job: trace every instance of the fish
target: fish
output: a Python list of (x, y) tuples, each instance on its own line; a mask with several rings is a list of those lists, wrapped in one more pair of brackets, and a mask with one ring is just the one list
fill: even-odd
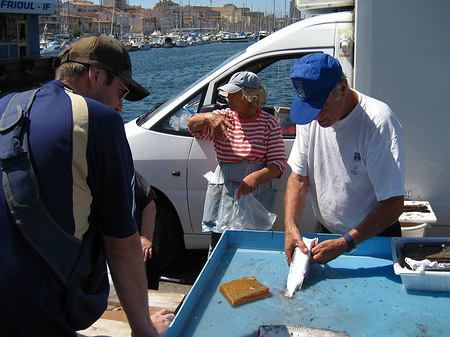
[(257, 337), (348, 337), (349, 335), (346, 331), (342, 332), (335, 331), (327, 329), (316, 328), (304, 326), (284, 325), (263, 325), (259, 327)]
[(317, 237), (313, 239), (303, 238), (303, 242), (304, 242), (308, 249), (308, 253), (306, 254), (301, 251), (299, 247), (295, 248), (290, 266), (285, 289), (284, 296), (289, 298), (293, 298), (294, 292), (301, 288), (305, 277), (308, 272), (309, 268), (310, 250), (319, 242)]

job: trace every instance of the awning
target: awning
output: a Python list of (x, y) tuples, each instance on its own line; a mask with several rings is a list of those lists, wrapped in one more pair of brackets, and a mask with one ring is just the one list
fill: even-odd
[(56, 9), (56, 0), (46, 0), (30, 1), (0, 0), (0, 13), (30, 14), (48, 14), (50, 15), (55, 13)]

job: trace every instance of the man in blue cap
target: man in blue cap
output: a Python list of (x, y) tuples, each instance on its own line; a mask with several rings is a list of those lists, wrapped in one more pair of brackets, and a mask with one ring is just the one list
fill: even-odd
[(390, 108), (384, 103), (351, 89), (338, 61), (325, 53), (312, 53), (303, 57), (295, 63), (291, 70), (290, 76), (297, 93), (291, 107), (291, 118), (297, 125), (297, 135), (288, 162), (293, 172), (288, 179), (285, 200), (285, 251), (289, 265), (296, 245), (306, 253), (308, 250), (303, 242), (299, 229), (301, 215), (304, 208), (308, 189), (310, 191), (314, 213), (317, 219), (316, 232), (344, 234), (340, 238), (324, 241), (311, 249), (311, 263), (325, 264), (346, 252), (354, 249), (356, 245), (375, 235), (392, 236), (401, 236), (401, 229), (397, 219), (403, 211), (404, 196), (404, 152), (402, 127)]

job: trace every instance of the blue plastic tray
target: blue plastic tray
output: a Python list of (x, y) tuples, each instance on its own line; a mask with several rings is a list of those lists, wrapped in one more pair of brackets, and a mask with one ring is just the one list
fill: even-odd
[[(402, 285), (400, 277), (394, 274), (390, 238), (375, 237), (363, 243), (351, 254), (345, 254), (325, 265), (312, 265), (303, 284), (303, 288), (295, 293), (292, 300), (282, 295), (289, 270), (284, 252), (284, 232), (225, 231), (211, 258), (206, 264), (165, 336), (251, 336), (255, 336), (260, 325), (274, 324), (299, 325), (348, 332), (349, 336), (448, 336), (450, 332), (450, 294), (443, 292), (407, 291)], [(255, 276), (258, 281), (270, 288), (271, 297), (232, 308), (219, 291), (219, 284), (247, 276)], [(337, 235), (304, 234), (305, 238), (318, 236), (320, 241), (338, 237)]]

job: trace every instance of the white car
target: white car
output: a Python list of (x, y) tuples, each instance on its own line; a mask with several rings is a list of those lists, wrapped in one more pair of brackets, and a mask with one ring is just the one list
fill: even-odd
[[(217, 166), (214, 148), (212, 142), (196, 139), (189, 134), (186, 122), (191, 113), (201, 113), (225, 106), (226, 100), (218, 95), (218, 87), (227, 82), (236, 71), (247, 70), (257, 73), (269, 94), (264, 110), (273, 113), (278, 119), (282, 128), (286, 151), (289, 155), (295, 136), (295, 125), (290, 121), (289, 110), (295, 93), (289, 75), (292, 65), (302, 56), (311, 52), (324, 52), (335, 56), (336, 31), (351, 25), (352, 13), (337, 13), (298, 22), (266, 37), (228, 60), (175, 97), (135, 120), (128, 122), (125, 127), (137, 170), (150, 181), (157, 195), (157, 231), (155, 241), (164, 251), (164, 257), (170, 261), (183, 243), (187, 249), (198, 249), (207, 248), (209, 243), (209, 235), (202, 234), (201, 224), (207, 181), (203, 175)], [(274, 230), (283, 230), (283, 208), (285, 187), (290, 170), (288, 165), (283, 177), (275, 180), (274, 185), (278, 190), (274, 213), (278, 215)], [(315, 222), (309, 202), (302, 218), (302, 230), (313, 230)], [(304, 34), (320, 20), (331, 23), (322, 28), (324, 38), (318, 39), (316, 34)]]

